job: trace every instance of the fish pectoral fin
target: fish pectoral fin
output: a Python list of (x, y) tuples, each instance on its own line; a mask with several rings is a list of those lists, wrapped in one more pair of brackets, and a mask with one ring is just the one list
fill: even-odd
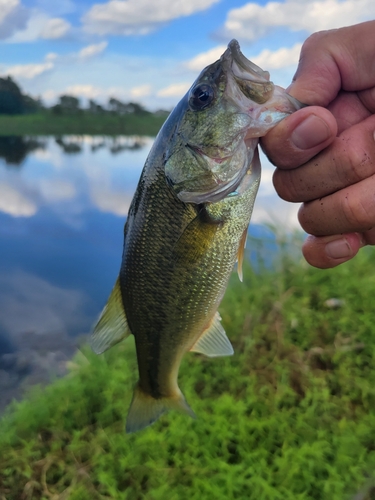
[(126, 423), (126, 433), (132, 433), (138, 431), (152, 424), (164, 413), (169, 410), (175, 410), (189, 415), (193, 418), (197, 418), (195, 414), (188, 404), (180, 390), (175, 397), (167, 397), (155, 398), (143, 391), (137, 383), (135, 388)]
[(189, 351), (201, 353), (209, 357), (225, 356), (232, 355), (234, 352), (233, 348), (220, 321), (221, 321), (220, 314), (216, 312), (208, 328), (204, 330), (202, 334)]
[(176, 243), (174, 249), (174, 253), (176, 261), (182, 260), (191, 264), (197, 263), (207, 252), (219, 227), (221, 226), (222, 222), (212, 219), (208, 213), (205, 207), (202, 207), (196, 216), (186, 227)]
[(100, 354), (119, 342), (129, 336), (130, 332), (124, 310), (122, 300), (119, 277), (118, 278), (107, 302), (92, 333), (90, 341), (91, 348), (96, 354)]
[(243, 279), (243, 263), (245, 250), (248, 231), (248, 226), (244, 231), (241, 238), (238, 251), (237, 258), (237, 271), (239, 278), (242, 283)]

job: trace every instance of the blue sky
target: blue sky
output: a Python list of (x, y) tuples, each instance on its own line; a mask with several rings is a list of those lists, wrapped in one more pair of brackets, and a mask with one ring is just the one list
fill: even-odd
[(67, 93), (79, 97), (84, 105), (89, 98), (105, 104), (109, 97), (140, 102), (150, 109), (169, 108), (176, 104), (204, 66), (216, 60), (231, 38), (237, 38), (245, 55), (263, 68), (270, 71), (272, 80), (278, 85), (288, 86), (297, 65), (301, 45), (311, 32), (353, 24), (375, 18), (375, 0), (295, 0), (247, 2), (243, 0), (112, 0), (100, 3), (90, 0), (0, 0), (0, 75), (12, 75), (24, 91), (34, 96), (40, 96), (46, 104), (53, 104), (61, 94)]

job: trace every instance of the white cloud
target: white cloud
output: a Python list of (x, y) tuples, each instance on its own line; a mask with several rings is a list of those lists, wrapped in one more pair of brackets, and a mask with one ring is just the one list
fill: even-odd
[(49, 89), (43, 92), (42, 92), (41, 96), (44, 102), (51, 103), (51, 101), (54, 101), (60, 94), (61, 93), (55, 90)]
[(45, 60), (48, 61), (54, 61), (58, 58), (58, 54), (56, 53), (51, 52), (49, 53), (45, 56)]
[(37, 276), (21, 271), (0, 275), (1, 290), (0, 297), (2, 305), (0, 312), (0, 323), (10, 336), (29, 331), (35, 331), (39, 333), (66, 332), (70, 327), (79, 325), (85, 319), (81, 311), (87, 297), (79, 290), (61, 288), (44, 280)]
[(5, 39), (9, 37), (14, 33), (19, 30), (25, 27), (29, 14), (27, 10), (21, 4), (19, 0), (0, 0), (0, 39)]
[(128, 193), (120, 191), (116, 191), (112, 188), (107, 190), (102, 187), (98, 189), (96, 188), (92, 189), (91, 196), (93, 204), (102, 212), (107, 213), (111, 213), (118, 216), (126, 216), (128, 212), (132, 199), (132, 193)]
[(38, 8), (42, 10), (51, 16), (56, 16), (73, 13), (77, 10), (77, 4), (72, 0), (60, 0), (56, 1), (46, 0), (37, 0)]
[(287, 0), (283, 2), (269, 2), (264, 5), (260, 5), (256, 3), (248, 3), (242, 7), (229, 11), (222, 35), (227, 38), (233, 36), (241, 40), (253, 41), (265, 36), (276, 28), (281, 27), (289, 28), (293, 31), (305, 30), (309, 33), (321, 30), (331, 29), (353, 24), (375, 18), (375, 2), (371, 0)]
[(34, 9), (28, 15), (28, 19), (16, 32), (14, 30), (11, 37), (7, 39), (7, 43), (25, 43), (34, 41), (40, 39), (58, 39), (67, 35), (71, 29), (71, 24), (62, 18), (50, 18), (43, 12)]
[(42, 63), (36, 64), (15, 65), (8, 67), (2, 72), (3, 74), (10, 75), (15, 78), (28, 79), (32, 79), (50, 70), (55, 66), (51, 61)]
[(206, 9), (220, 0), (110, 0), (108, 3), (96, 4), (84, 15), (83, 20), (85, 29), (89, 32), (101, 35), (108, 34), (117, 35), (146, 34), (154, 30), (160, 25), (177, 18), (188, 16), (192, 14)]
[(0, 211), (6, 213), (15, 217), (30, 217), (34, 215), (37, 211), (37, 207), (34, 202), (29, 199), (7, 183), (3, 182), (0, 185)]
[(199, 54), (192, 59), (188, 61), (183, 65), (191, 71), (195, 71), (199, 72), (202, 71), (205, 67), (219, 59), (226, 49), (227, 48), (224, 44), (216, 47), (205, 52)]
[(0, 3), (0, 24), (3, 24), (7, 17), (14, 13), (15, 10), (19, 7), (20, 7), (20, 3), (19, 0), (1, 0)]
[(100, 88), (94, 86), (90, 84), (77, 84), (66, 87), (65, 92), (70, 95), (73, 95), (77, 97), (83, 97), (88, 99), (92, 99), (102, 95), (104, 91)]
[(182, 97), (187, 91), (190, 87), (192, 83), (180, 83), (178, 84), (172, 84), (158, 91), (157, 96), (160, 97)]
[(104, 51), (108, 44), (108, 41), (104, 41), (97, 44), (88, 45), (79, 51), (78, 56), (79, 57), (83, 59), (89, 58), (99, 54)]
[(65, 20), (61, 18), (51, 18), (53, 19), (48, 19), (44, 26), (40, 32), (40, 37), (44, 39), (58, 39), (64, 37), (69, 31), (71, 27), (70, 23)]
[(134, 87), (130, 89), (130, 94), (132, 98), (138, 98), (147, 96), (151, 94), (152, 90), (152, 86), (147, 84), (139, 86), (135, 87)]
[[(289, 48), (283, 47), (275, 51), (265, 49), (257, 55), (253, 56), (246, 55), (253, 62), (264, 70), (274, 70), (297, 65), (302, 44), (297, 42), (294, 46)], [(226, 49), (225, 45), (219, 45), (219, 46), (199, 54), (192, 59), (184, 63), (183, 66), (191, 71), (198, 72), (202, 71), (205, 67), (219, 59)], [(172, 93), (166, 95), (181, 95), (178, 93), (174, 94)]]
[(273, 52), (268, 49), (264, 49), (259, 55), (252, 58), (251, 61), (263, 69), (267, 70), (279, 69), (293, 65), (294, 66), (298, 65), (299, 57), (302, 45), (301, 43), (298, 43), (293, 46), (294, 47), (288, 48), (283, 47)]
[(55, 180), (49, 179), (42, 179), (39, 186), (41, 194), (46, 202), (50, 203), (54, 203), (67, 200), (71, 200), (76, 196), (77, 192), (76, 188), (73, 183), (60, 179)]

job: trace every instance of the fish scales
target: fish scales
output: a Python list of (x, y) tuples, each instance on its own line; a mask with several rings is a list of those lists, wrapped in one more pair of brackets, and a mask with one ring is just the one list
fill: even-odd
[[(219, 220), (210, 223), (214, 225), (215, 233), (210, 249), (198, 260), (194, 262), (200, 243), (199, 234), (195, 234), (195, 241), (186, 241), (186, 253), (179, 257), (175, 251), (179, 237), (187, 226), (196, 219), (199, 212), (190, 205), (181, 204), (171, 193), (165, 181), (164, 170), (160, 168), (159, 175), (150, 182), (142, 182), (142, 189), (138, 194), (141, 199), (136, 201), (139, 206), (136, 214), (130, 209), (128, 222), (129, 230), (133, 224), (135, 229), (126, 235), (122, 267), (120, 273), (120, 279), (123, 301), (130, 329), (135, 336), (137, 347), (141, 386), (144, 391), (151, 391), (154, 397), (168, 396), (169, 389), (158, 382), (158, 378), (164, 381), (163, 365), (169, 369), (181, 349), (191, 347), (205, 324), (216, 310), (226, 287), (228, 274), (232, 271), (233, 265), (238, 249), (239, 238), (247, 226), (247, 221), (250, 216), (251, 205), (242, 203), (238, 207), (235, 198), (223, 200), (221, 209), (216, 205), (213, 214)], [(140, 224), (137, 218), (137, 214), (144, 219), (145, 224)], [(204, 223), (198, 229), (205, 233)], [(237, 217), (231, 217), (231, 212), (236, 212)], [(163, 352), (161, 345), (165, 345), (167, 349)], [(175, 325), (180, 325), (184, 328), (177, 329)], [(151, 359), (151, 363), (141, 361)], [(154, 196), (153, 190), (159, 194)]]
[(124, 247), (119, 277), (94, 330), (91, 342), (94, 352), (101, 353), (130, 334), (135, 337), (139, 376), (128, 415), (126, 427), (128, 433), (137, 431), (154, 422), (165, 410), (174, 409), (195, 416), (178, 387), (178, 371), (183, 355), (190, 350), (210, 356), (231, 355), (233, 350), (222, 326), (217, 311), (236, 261), (240, 278), (247, 230), (260, 180), (260, 166), (257, 148), (258, 139), (281, 119), (300, 107), (299, 103), (269, 81), (269, 75), (242, 56), (237, 41), (232, 41), (221, 58), (203, 71), (169, 117), (157, 137), (148, 157), (130, 208), (124, 231)]

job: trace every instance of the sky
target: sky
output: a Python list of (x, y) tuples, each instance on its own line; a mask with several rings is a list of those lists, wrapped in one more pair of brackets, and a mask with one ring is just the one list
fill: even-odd
[(61, 94), (75, 95), (85, 107), (89, 98), (104, 105), (111, 96), (124, 101), (136, 101), (151, 109), (171, 109), (181, 98), (203, 68), (217, 59), (233, 37), (239, 40), (243, 54), (264, 69), (268, 70), (274, 83), (286, 87), (290, 82), (296, 68), (302, 43), (312, 32), (346, 26), (375, 18), (375, 0), (296, 0), (247, 2), (243, 0), (112, 0), (100, 3), (90, 0), (0, 0), (0, 76), (11, 75), (26, 94), (41, 98), (46, 105), (55, 104)]

